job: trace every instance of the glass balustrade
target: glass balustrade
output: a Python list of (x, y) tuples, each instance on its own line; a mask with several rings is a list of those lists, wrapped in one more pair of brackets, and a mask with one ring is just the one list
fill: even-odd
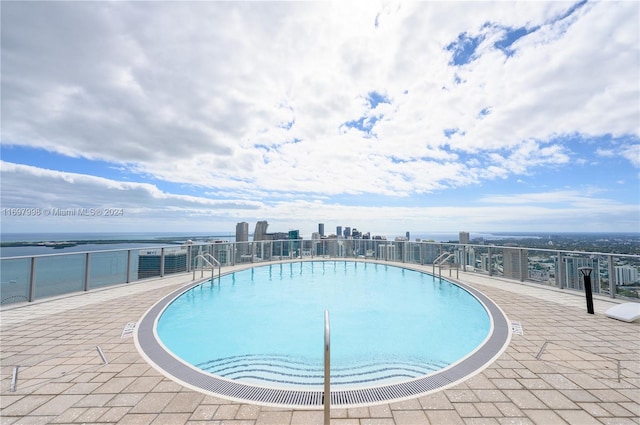
[(220, 264), (222, 268), (242, 264), (297, 259), (324, 259), (333, 258), (387, 261), (431, 266), (434, 274), (456, 277), (459, 272), (473, 272), (504, 279), (508, 281), (554, 287), (566, 290), (583, 291), (583, 281), (579, 269), (583, 267), (592, 268), (591, 282), (594, 293), (605, 296), (638, 299), (640, 290), (640, 255), (536, 249), (487, 245), (380, 240), (376, 239), (310, 239), (241, 242), (223, 242), (118, 250), (94, 251), (90, 252), (1, 258), (0, 300), (2, 305), (29, 301), (76, 292), (89, 290), (181, 273), (209, 267), (201, 258), (212, 255)]

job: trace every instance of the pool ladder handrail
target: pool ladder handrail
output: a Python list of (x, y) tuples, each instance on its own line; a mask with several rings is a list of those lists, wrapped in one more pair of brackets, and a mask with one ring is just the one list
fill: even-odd
[(330, 425), (330, 404), (331, 400), (330, 383), (330, 333), (329, 314), (328, 310), (325, 310), (324, 315), (324, 425)]
[[(436, 258), (433, 262), (433, 275), (435, 275), (435, 267), (438, 266), (438, 277), (441, 278), (441, 271), (444, 264), (451, 258), (456, 258), (455, 254), (447, 252), (444, 252)], [(459, 278), (458, 274), (459, 268), (458, 263), (455, 263), (456, 267), (456, 278)], [(450, 264), (449, 269), (449, 276), (451, 276), (451, 271), (452, 267)]]
[[(212, 272), (211, 280), (212, 284), (214, 280), (214, 274), (215, 268), (217, 265), (219, 273), (218, 276), (218, 280), (220, 283), (221, 269), (221, 265), (219, 261), (212, 255), (208, 253), (198, 254), (195, 258), (195, 260), (200, 259), (210, 267)], [(194, 267), (193, 272), (193, 276), (192, 280), (195, 280), (195, 274), (198, 267)], [(205, 267), (203, 266), (200, 268), (201, 272), (201, 277), (203, 277)], [(208, 257), (212, 260), (210, 261), (206, 258)]]

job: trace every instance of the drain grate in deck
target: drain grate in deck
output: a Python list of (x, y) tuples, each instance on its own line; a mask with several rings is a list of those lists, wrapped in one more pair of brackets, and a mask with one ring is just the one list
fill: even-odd
[(128, 338), (133, 336), (137, 323), (135, 322), (128, 322), (124, 327), (121, 336), (121, 338)]
[(511, 321), (511, 328), (513, 333), (519, 335), (523, 335), (523, 329), (521, 323), (518, 321)]

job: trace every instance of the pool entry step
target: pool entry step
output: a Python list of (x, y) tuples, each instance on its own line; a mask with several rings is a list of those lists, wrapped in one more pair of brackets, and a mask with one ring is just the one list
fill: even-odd
[[(248, 354), (216, 359), (195, 365), (201, 369), (212, 374), (247, 384), (268, 385), (286, 384), (287, 387), (298, 386), (302, 389), (309, 389), (314, 387), (322, 389), (324, 374), (321, 358), (314, 363), (286, 355), (266, 355)], [(448, 363), (435, 361), (414, 363), (387, 361), (383, 362), (362, 364), (351, 367), (342, 367), (334, 360), (331, 371), (331, 384), (334, 389), (353, 386), (365, 386), (369, 384), (380, 385), (397, 381), (411, 379), (426, 375), (446, 367)]]

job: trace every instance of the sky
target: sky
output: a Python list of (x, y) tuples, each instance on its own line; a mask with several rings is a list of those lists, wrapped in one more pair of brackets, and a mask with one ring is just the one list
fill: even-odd
[(269, 232), (297, 229), (308, 238), (324, 222), (326, 233), (346, 225), (376, 234), (415, 232), (640, 232), (640, 3), (635, 1), (577, 2), (395, 2), (391, 1), (341, 2), (142, 2), (1, 1), (1, 131), (0, 193), (2, 232), (234, 232), (237, 222), (269, 221)]

